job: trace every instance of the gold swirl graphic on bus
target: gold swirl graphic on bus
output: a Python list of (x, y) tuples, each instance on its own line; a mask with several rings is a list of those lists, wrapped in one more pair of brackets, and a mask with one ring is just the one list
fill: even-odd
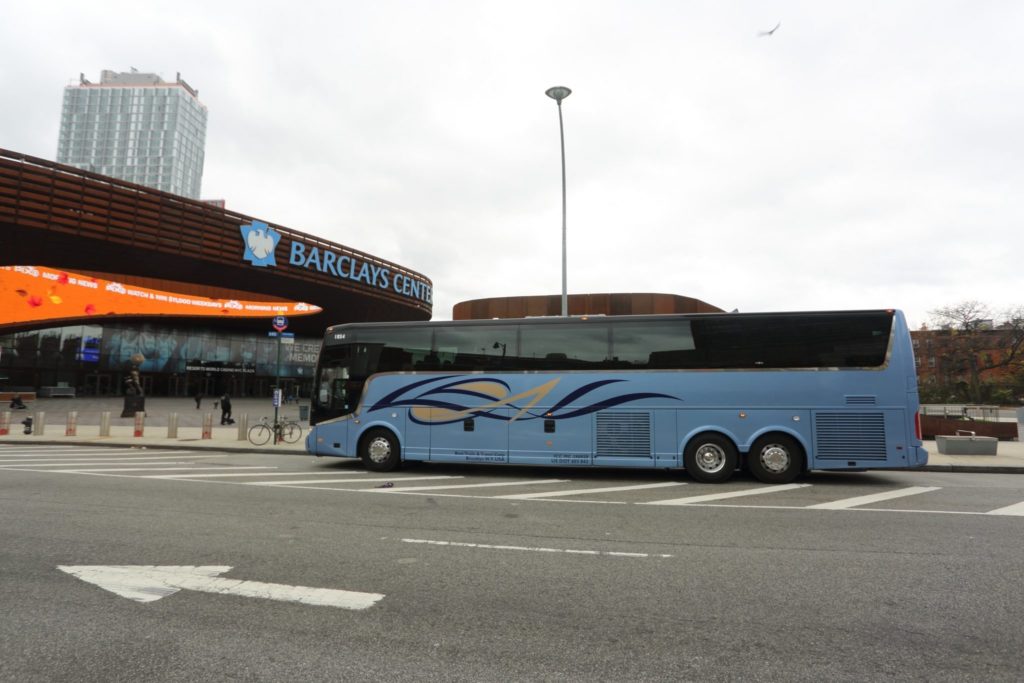
[[(445, 389), (450, 393), (477, 395), (481, 394), (494, 398), (492, 401), (468, 407), (457, 409), (425, 405), (415, 405), (410, 408), (410, 415), (415, 421), (426, 424), (450, 423), (462, 420), (470, 416), (489, 412), (496, 409), (511, 406), (518, 411), (508, 419), (513, 422), (549, 394), (561, 378), (555, 378), (541, 385), (509, 397), (509, 387), (494, 382), (486, 381), (472, 381), (450, 385)], [(519, 406), (518, 402), (529, 399), (525, 405)]]

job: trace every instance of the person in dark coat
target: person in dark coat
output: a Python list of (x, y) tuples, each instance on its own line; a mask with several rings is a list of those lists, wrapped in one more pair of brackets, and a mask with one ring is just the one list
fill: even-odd
[(231, 417), (231, 413), (232, 409), (231, 402), (229, 395), (225, 393), (220, 399), (221, 417), (221, 425), (229, 425), (234, 423), (234, 421)]
[(26, 405), (21, 398), (20, 394), (15, 394), (10, 403), (10, 409), (27, 409)]
[(203, 395), (201, 390), (197, 390), (194, 395), (194, 399), (196, 404), (196, 408), (198, 411), (201, 407), (201, 403)]

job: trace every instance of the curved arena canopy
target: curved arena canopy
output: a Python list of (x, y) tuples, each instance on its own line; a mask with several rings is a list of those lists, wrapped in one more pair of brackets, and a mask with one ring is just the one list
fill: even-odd
[(0, 299), (0, 329), (33, 327), (53, 321), (154, 317), (181, 319), (218, 318), (265, 329), (267, 319), (280, 314), (289, 316), (292, 330), (317, 336), (331, 323), (372, 320), (429, 320), (432, 312), (432, 283), (426, 276), (375, 256), (215, 206), (10, 151), (0, 150)]

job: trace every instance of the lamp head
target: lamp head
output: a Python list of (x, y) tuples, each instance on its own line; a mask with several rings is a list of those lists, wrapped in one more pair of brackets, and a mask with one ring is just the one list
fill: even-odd
[(560, 86), (556, 86), (548, 89), (545, 94), (549, 97), (555, 100), (560, 107), (560, 105), (562, 100), (568, 97), (572, 92), (568, 87)]

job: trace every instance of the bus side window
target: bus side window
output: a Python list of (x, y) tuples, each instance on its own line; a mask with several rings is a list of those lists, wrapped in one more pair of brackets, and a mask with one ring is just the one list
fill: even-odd
[(345, 385), (345, 380), (341, 379), (335, 379), (332, 383), (331, 407), (337, 409), (342, 409), (346, 408), (345, 401), (346, 396)]

